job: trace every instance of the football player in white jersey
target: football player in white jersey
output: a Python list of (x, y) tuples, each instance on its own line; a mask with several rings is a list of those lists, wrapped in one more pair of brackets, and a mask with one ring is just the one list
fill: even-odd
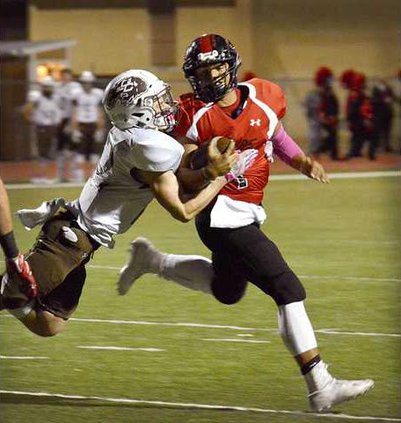
[(85, 172), (81, 165), (86, 161), (95, 164), (103, 147), (104, 141), (104, 114), (101, 105), (103, 94), (103, 90), (94, 86), (96, 79), (94, 74), (90, 71), (83, 71), (78, 79), (81, 84), (82, 88), (74, 93), (72, 104), (71, 127), (72, 131), (71, 138), (75, 152), (73, 159), (72, 179), (76, 181), (83, 181), (85, 177)]
[(23, 108), (23, 114), (25, 119), (34, 125), (37, 145), (38, 160), (35, 172), (36, 174), (32, 181), (40, 183), (49, 181), (47, 175), (49, 161), (55, 160), (58, 127), (62, 119), (62, 114), (55, 91), (56, 84), (51, 76), (46, 76), (40, 83), (40, 91), (31, 90), (28, 94), (28, 101)]
[(57, 156), (59, 177), (60, 181), (64, 181), (66, 178), (64, 166), (65, 160), (70, 156), (69, 151), (71, 147), (71, 129), (72, 105), (73, 98), (82, 90), (81, 84), (73, 80), (72, 70), (68, 68), (63, 68), (60, 73), (60, 83), (56, 89), (57, 98), (62, 114), (62, 120), (58, 129), (58, 141), (57, 146), (58, 158)]
[(20, 210), (18, 214), (26, 228), (44, 224), (35, 244), (26, 257), (38, 286), (38, 296), (34, 299), (29, 299), (21, 293), (15, 294), (19, 282), (18, 278), (7, 273), (3, 277), (2, 304), (30, 330), (41, 336), (52, 336), (63, 330), (68, 319), (77, 307), (86, 276), (85, 265), (99, 246), (113, 248), (114, 236), (128, 230), (140, 216), (154, 197), (176, 219), (185, 222), (197, 215), (214, 197), (230, 178), (238, 176), (252, 164), (256, 151), (251, 149), (239, 154), (234, 152), (233, 142), (224, 154), (216, 153), (209, 147), (209, 160), (206, 173), (199, 169), (194, 171), (215, 178), (206, 187), (184, 201), (180, 197), (180, 186), (175, 175), (184, 151), (183, 146), (167, 134), (175, 124), (176, 105), (171, 95), (169, 86), (149, 72), (142, 70), (129, 70), (114, 78), (107, 86), (103, 101), (106, 113), (114, 125), (108, 135), (105, 147), (95, 171), (84, 187), (78, 199), (69, 203), (60, 198), (42, 204), (39, 208)]

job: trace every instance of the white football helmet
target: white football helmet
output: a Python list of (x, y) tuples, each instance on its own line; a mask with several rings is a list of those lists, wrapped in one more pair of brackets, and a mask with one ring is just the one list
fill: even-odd
[(143, 70), (128, 70), (115, 77), (106, 87), (103, 99), (103, 104), (106, 114), (114, 125), (121, 130), (132, 128), (157, 129), (167, 132), (171, 131), (176, 123), (175, 116), (177, 109), (177, 104), (172, 97), (170, 86), (150, 72)]
[(54, 88), (56, 84), (54, 79), (50, 76), (45, 76), (40, 82), (41, 86), (43, 87), (50, 88)]
[(85, 83), (91, 83), (95, 82), (95, 78), (94, 74), (90, 71), (85, 70), (80, 74), (79, 78), (78, 78), (80, 82)]

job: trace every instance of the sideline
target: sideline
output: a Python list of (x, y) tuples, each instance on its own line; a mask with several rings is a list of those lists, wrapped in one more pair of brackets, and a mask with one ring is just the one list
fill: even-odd
[[(369, 178), (392, 177), (401, 177), (401, 171), (376, 171), (374, 172), (353, 172), (333, 173), (329, 173), (329, 179), (348, 179)], [(43, 189), (66, 188), (74, 188), (83, 187), (84, 183), (65, 182), (67, 183), (58, 183), (45, 185), (41, 185), (29, 183), (17, 184), (6, 184), (6, 188), (10, 190), (27, 189)], [(304, 180), (309, 179), (305, 176), (300, 174), (285, 174), (281, 175), (272, 175), (268, 178), (272, 181)]]

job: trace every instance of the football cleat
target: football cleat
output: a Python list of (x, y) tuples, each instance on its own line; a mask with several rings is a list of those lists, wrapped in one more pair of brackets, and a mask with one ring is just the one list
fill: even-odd
[(120, 295), (125, 295), (137, 279), (146, 273), (152, 273), (151, 264), (152, 259), (157, 253), (152, 244), (145, 238), (140, 237), (131, 242), (130, 257), (128, 262), (120, 271), (119, 278), (117, 284), (117, 290)]
[[(313, 392), (308, 395), (310, 406), (313, 411), (322, 412), (330, 410), (332, 406), (340, 404), (350, 400), (353, 400), (369, 391), (374, 385), (374, 381), (370, 379), (362, 380), (337, 380), (327, 373), (328, 375), (327, 383), (323, 388)], [(325, 365), (324, 370), (327, 371), (327, 365)]]

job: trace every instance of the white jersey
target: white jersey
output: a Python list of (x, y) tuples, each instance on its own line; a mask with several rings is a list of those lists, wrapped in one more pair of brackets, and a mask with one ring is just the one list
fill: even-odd
[(63, 119), (70, 119), (72, 112), (72, 100), (82, 91), (82, 87), (77, 81), (71, 81), (66, 83), (59, 85), (56, 90), (57, 97), (59, 104), (59, 106), (62, 111), (62, 115)]
[(82, 90), (75, 94), (73, 99), (76, 109), (76, 118), (79, 123), (93, 123), (97, 122), (99, 115), (99, 110), (103, 96), (103, 90), (96, 88), (91, 88), (89, 92)]
[(153, 193), (149, 187), (135, 179), (135, 169), (155, 172), (176, 171), (181, 160), (184, 150), (181, 144), (168, 135), (159, 131), (148, 129), (133, 129), (122, 131), (114, 126), (109, 132), (102, 155), (92, 176), (85, 185), (78, 200), (70, 204), (77, 217), (78, 224), (95, 240), (102, 245), (112, 249), (114, 245), (113, 236), (127, 231), (138, 218), (154, 197)]
[(32, 120), (35, 125), (48, 126), (55, 126), (60, 123), (62, 118), (62, 114), (58, 103), (57, 96), (53, 94), (49, 97), (45, 96), (41, 93), (36, 91), (33, 91), (28, 94), (28, 101), (33, 103), (34, 107), (32, 115)]

